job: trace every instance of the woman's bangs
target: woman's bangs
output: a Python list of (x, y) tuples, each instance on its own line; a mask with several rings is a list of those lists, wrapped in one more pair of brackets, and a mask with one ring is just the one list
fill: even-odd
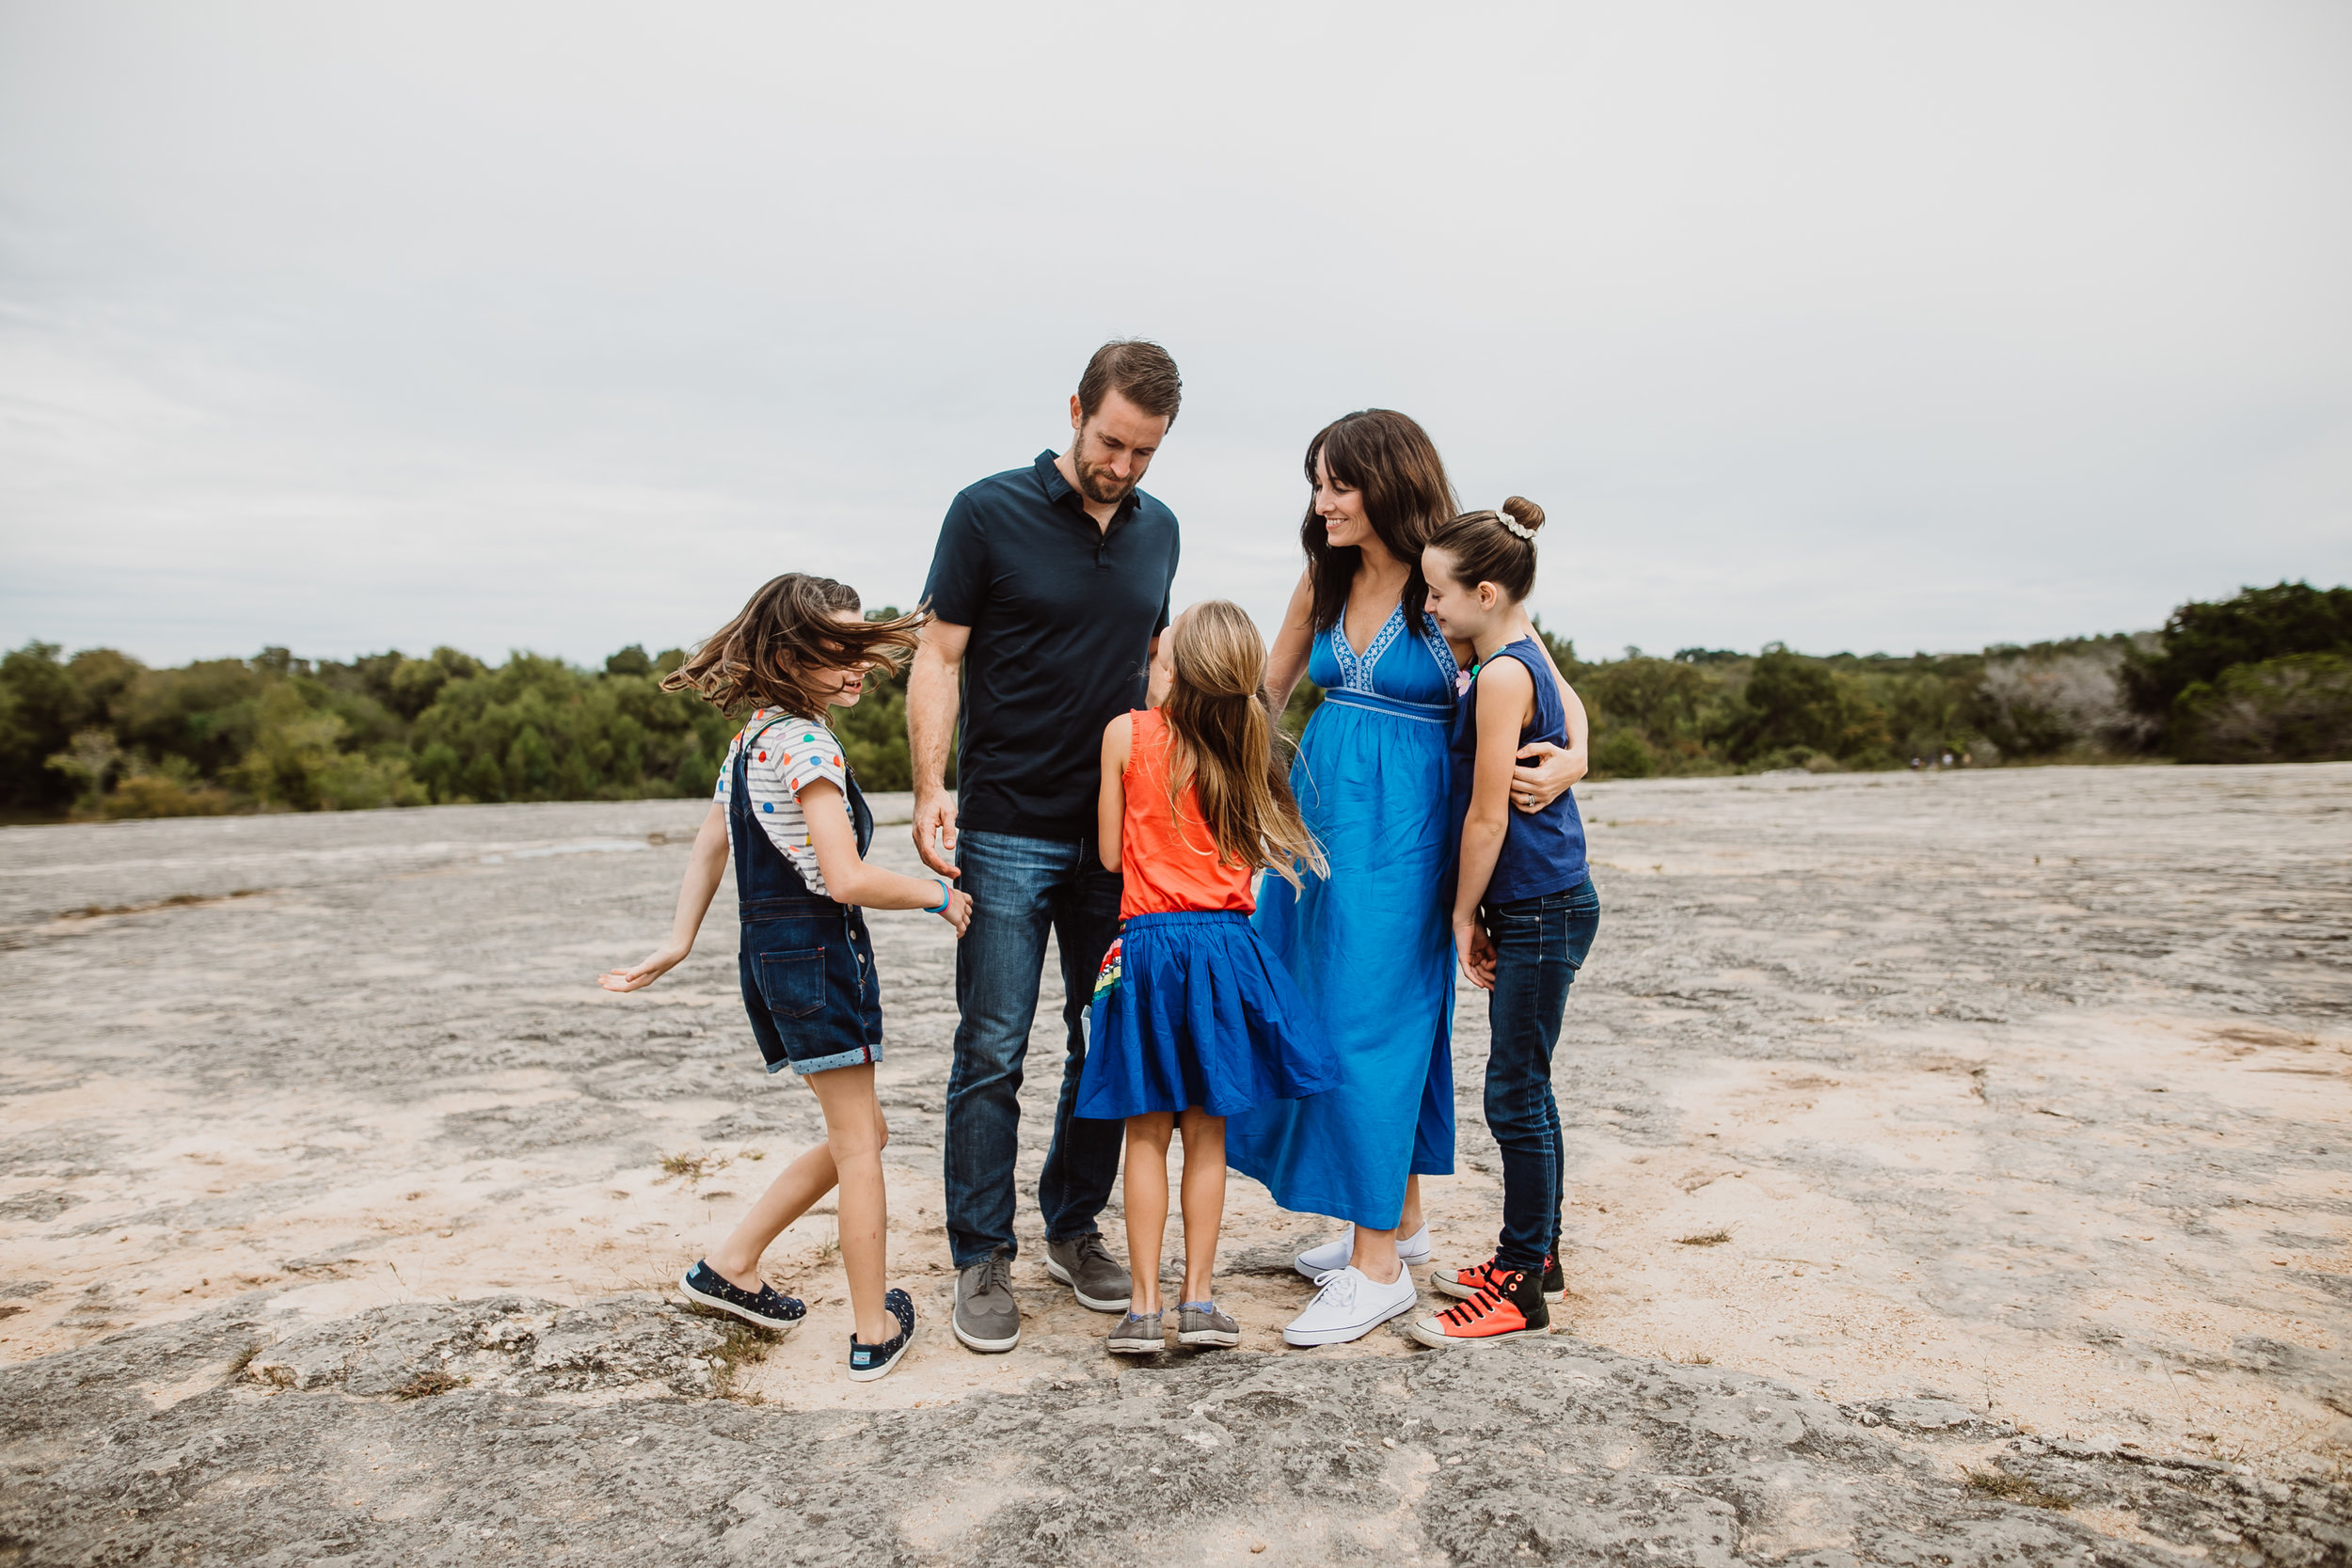
[(1366, 479), (1370, 469), (1366, 453), (1355, 448), (1365, 433), (1361, 417), (1352, 416), (1329, 427), (1308, 454), (1306, 476), (1311, 485), (1316, 483), (1315, 461), (1319, 455), (1333, 483), (1350, 490), (1360, 492), (1367, 490)]

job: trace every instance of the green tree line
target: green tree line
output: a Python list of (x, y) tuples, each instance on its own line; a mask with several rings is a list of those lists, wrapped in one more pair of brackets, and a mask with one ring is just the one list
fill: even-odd
[[(520, 651), (495, 666), (446, 646), (420, 658), (393, 651), (343, 661), (302, 659), (278, 647), (255, 656), (155, 669), (109, 648), (86, 649), (66, 658), (57, 645), (34, 641), (0, 657), (0, 809), (19, 818), (173, 816), (257, 810), (326, 810), (491, 801), (707, 797), (739, 721), (691, 693), (661, 690), (660, 679), (683, 663), (683, 652), (623, 648), (596, 671)], [(905, 789), (910, 780), (902, 676), (874, 675), (857, 707), (835, 713), (835, 729), (866, 788)]]
[[(446, 646), (421, 657), (391, 651), (344, 661), (299, 659), (285, 649), (156, 669), (108, 648), (64, 652), (36, 641), (0, 657), (0, 809), (20, 819), (103, 818), (467, 802), (707, 796), (738, 720), (659, 683), (684, 657), (625, 647), (594, 670), (519, 651), (497, 666)], [(2220, 601), (2183, 604), (2157, 631), (1953, 654), (1804, 656), (1773, 643), (1756, 655), (1698, 648), (1586, 662), (1566, 640), (1546, 637), (1592, 715), (1594, 775), (1622, 777), (1939, 766), (2169, 758), (2201, 763), (2352, 758), (2352, 589), (2281, 583)], [(834, 717), (851, 764), (870, 790), (910, 786), (903, 676), (875, 676), (858, 706)], [(1296, 735), (1321, 694), (1302, 682), (1283, 724)]]
[(2202, 762), (2298, 761), (2352, 758), (2352, 588), (2283, 583), (2242, 592), (2227, 601), (2185, 603), (2153, 633), (2086, 638), (1960, 655), (1799, 655), (1774, 643), (1755, 656), (1689, 647), (1664, 658), (1629, 649), (1623, 659), (1585, 663), (1564, 640), (1547, 638), (1593, 719), (1593, 772), (1601, 777), (1643, 777), (1779, 769), (1880, 769), (1921, 766), (2153, 759)]

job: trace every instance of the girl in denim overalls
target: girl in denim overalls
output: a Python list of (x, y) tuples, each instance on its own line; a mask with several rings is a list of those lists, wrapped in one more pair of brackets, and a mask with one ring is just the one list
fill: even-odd
[(688, 1298), (773, 1331), (793, 1327), (805, 1307), (763, 1282), (757, 1264), (768, 1245), (818, 1199), (837, 1186), (839, 1240), (855, 1320), (848, 1361), (851, 1380), (880, 1379), (896, 1367), (914, 1335), (915, 1312), (905, 1291), (884, 1288), (886, 1206), (880, 1155), (887, 1135), (872, 1076), (883, 1051), (878, 978), (862, 907), (928, 910), (964, 932), (972, 901), (936, 878), (911, 878), (865, 863), (874, 821), (823, 715), (860, 700), (863, 673), (878, 662), (898, 663), (916, 644), (920, 617), (866, 622), (855, 591), (826, 578), (790, 573), (772, 580), (662, 685), (696, 691), (723, 708), (755, 710), (735, 741), (690, 859), (668, 944), (639, 965), (602, 976), (605, 989), (628, 992), (650, 984), (688, 956), (731, 853), (740, 907), (739, 984), (753, 1030), (771, 1073), (788, 1067), (814, 1089), (826, 1119), (827, 1141), (791, 1162), (724, 1241), (683, 1277)]

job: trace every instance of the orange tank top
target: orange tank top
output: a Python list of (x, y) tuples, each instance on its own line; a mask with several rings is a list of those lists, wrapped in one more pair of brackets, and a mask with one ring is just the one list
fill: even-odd
[(1170, 729), (1161, 710), (1137, 710), (1131, 713), (1132, 745), (1124, 775), (1124, 808), (1120, 844), (1123, 883), (1120, 916), (1184, 911), (1254, 911), (1255, 871), (1248, 866), (1220, 863), (1215, 839), (1202, 816), (1195, 787), (1188, 782), (1178, 796), (1176, 813), (1171, 814), (1167, 784), (1172, 751)]

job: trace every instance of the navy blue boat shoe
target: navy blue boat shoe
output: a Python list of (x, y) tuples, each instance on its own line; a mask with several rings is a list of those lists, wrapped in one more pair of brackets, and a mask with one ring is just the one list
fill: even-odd
[(903, 1357), (915, 1334), (916, 1320), (912, 1299), (905, 1291), (894, 1287), (885, 1293), (884, 1307), (898, 1322), (899, 1331), (893, 1338), (878, 1346), (863, 1343), (851, 1333), (848, 1373), (852, 1381), (876, 1381), (887, 1375)]
[(690, 1301), (734, 1316), (755, 1326), (781, 1333), (795, 1327), (805, 1314), (805, 1306), (800, 1299), (783, 1295), (764, 1282), (757, 1292), (745, 1291), (724, 1278), (701, 1259), (681, 1279), (680, 1289)]

